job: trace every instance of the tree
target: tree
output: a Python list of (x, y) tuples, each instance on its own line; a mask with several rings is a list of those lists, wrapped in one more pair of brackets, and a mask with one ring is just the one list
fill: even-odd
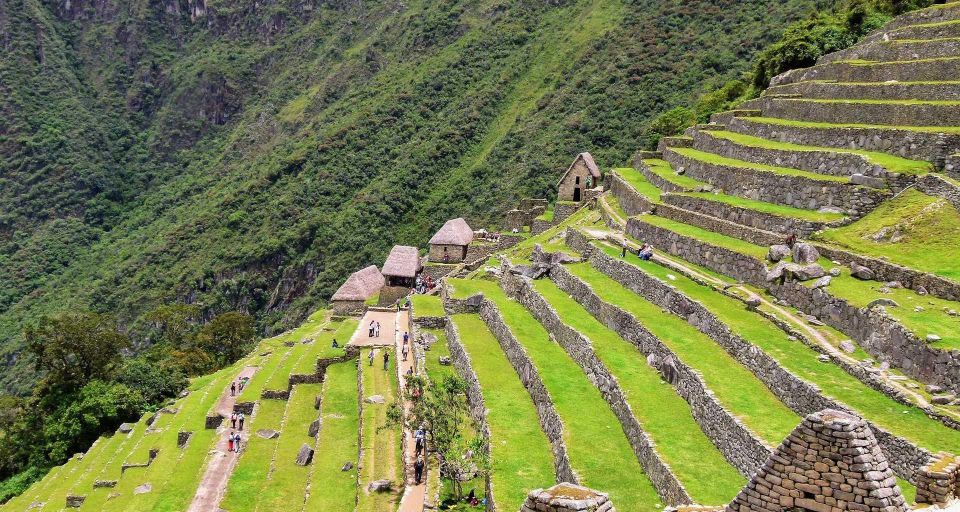
[(125, 385), (131, 389), (139, 392), (147, 403), (153, 405), (159, 405), (164, 399), (176, 396), (188, 383), (186, 377), (178, 367), (165, 366), (149, 361), (143, 357), (137, 357), (126, 361), (118, 377), (117, 381)]
[(55, 388), (77, 389), (94, 379), (109, 380), (122, 358), (122, 351), (130, 347), (130, 340), (118, 331), (115, 319), (107, 315), (87, 312), (83, 313), (69, 313), (43, 317), (36, 326), (27, 327), (25, 334), (29, 351), (34, 355), (37, 369), (46, 373), (46, 385)]
[(685, 129), (693, 125), (698, 121), (695, 113), (689, 109), (684, 107), (676, 107), (661, 114), (654, 119), (645, 130), (644, 138), (646, 148), (651, 150), (656, 148), (659, 141), (662, 137), (679, 135), (683, 133)]
[(178, 349), (184, 349), (192, 347), (197, 329), (201, 310), (199, 306), (191, 304), (166, 304), (158, 307), (145, 315), (145, 320), (151, 323), (153, 327), (159, 331), (159, 341), (167, 343)]
[(202, 328), (198, 336), (198, 345), (215, 359), (218, 364), (224, 366), (237, 360), (245, 354), (251, 347), (256, 334), (253, 317), (244, 313), (233, 311), (218, 315)]

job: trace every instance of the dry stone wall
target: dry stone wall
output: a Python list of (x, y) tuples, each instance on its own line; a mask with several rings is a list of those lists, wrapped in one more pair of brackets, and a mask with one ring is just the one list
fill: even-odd
[(764, 94), (799, 94), (804, 97), (809, 98), (840, 99), (855, 99), (866, 98), (890, 100), (960, 100), (960, 85), (946, 82), (912, 83), (844, 83), (802, 82), (769, 88)]
[(683, 486), (657, 452), (653, 444), (634, 415), (618, 382), (596, 355), (589, 339), (564, 323), (557, 312), (533, 287), (529, 278), (507, 273), (501, 281), (502, 286), (510, 296), (526, 307), (560, 345), (582, 368), (591, 382), (597, 387), (618, 419), (640, 463), (664, 502), (672, 505), (689, 504), (693, 502)]
[(788, 99), (765, 97), (755, 101), (765, 117), (771, 117), (821, 123), (834, 123), (840, 120), (852, 124), (868, 124), (902, 126), (960, 126), (960, 106), (937, 104), (894, 104), (834, 101), (811, 101), (800, 99)]
[(824, 80), (859, 83), (870, 82), (884, 82), (892, 80), (900, 82), (919, 82), (942, 81), (944, 76), (956, 76), (960, 70), (960, 63), (954, 60), (937, 61), (921, 60), (902, 62), (863, 64), (843, 62), (826, 63), (814, 67), (792, 70), (776, 77), (770, 82), (773, 86), (803, 81)]
[(653, 205), (650, 200), (639, 193), (619, 176), (613, 172), (608, 174), (609, 187), (612, 193), (617, 199), (624, 212), (629, 216), (633, 216), (653, 209)]
[[(714, 217), (726, 221), (749, 227), (767, 233), (778, 233), (782, 235), (793, 233), (806, 237), (828, 225), (822, 222), (816, 222), (790, 217), (785, 217), (736, 206), (695, 196), (690, 196), (671, 194), (664, 194), (661, 199), (667, 204)], [(763, 245), (774, 245), (766, 242), (771, 240), (769, 235), (762, 237), (755, 234), (750, 241)], [(842, 222), (829, 223), (830, 227), (842, 224)], [(783, 236), (779, 236), (775, 243), (781, 243)]]
[[(648, 181), (664, 192), (685, 192), (689, 190), (663, 178), (654, 172), (641, 160), (640, 160), (635, 163), (635, 168), (641, 172)], [(662, 153), (658, 156), (662, 157)]]
[[(665, 194), (662, 198), (664, 202), (655, 206), (655, 213), (659, 216), (687, 224), (698, 226), (708, 230), (750, 242), (757, 245), (766, 246), (782, 243), (784, 235), (755, 227), (750, 224), (763, 224), (760, 220), (764, 215), (755, 215), (753, 211), (729, 206), (721, 203), (704, 200), (694, 197)], [(738, 222), (733, 219), (740, 219), (744, 223)]]
[(706, 385), (701, 376), (681, 361), (672, 351), (650, 332), (631, 314), (618, 307), (601, 300), (588, 285), (561, 266), (552, 269), (550, 276), (560, 289), (567, 293), (602, 323), (636, 346), (644, 356), (654, 355), (659, 360), (670, 358), (676, 361), (676, 387), (678, 394), (688, 402), (695, 420), (704, 432), (718, 448), (727, 460), (742, 474), (748, 477), (754, 473), (769, 455), (770, 449), (766, 445), (720, 404)]

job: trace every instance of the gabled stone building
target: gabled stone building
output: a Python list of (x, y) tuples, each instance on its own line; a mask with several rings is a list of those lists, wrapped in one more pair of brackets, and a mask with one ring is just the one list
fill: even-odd
[(421, 262), (418, 250), (416, 247), (398, 245), (393, 247), (386, 260), (383, 266), (382, 273), (386, 281), (386, 287), (400, 287), (410, 288), (414, 287), (416, 275), (421, 271)]
[(335, 314), (349, 314), (363, 310), (367, 300), (376, 296), (385, 284), (385, 278), (376, 266), (372, 265), (351, 274), (348, 278), (338, 289), (331, 298), (332, 308)]
[(435, 263), (459, 263), (465, 260), (468, 252), (469, 245), (473, 242), (474, 234), (472, 229), (463, 218), (456, 218), (446, 222), (430, 240), (429, 261)]
[(590, 152), (583, 152), (578, 155), (558, 183), (558, 201), (579, 202), (592, 198), (596, 193), (591, 194), (587, 192), (601, 186), (602, 175)]

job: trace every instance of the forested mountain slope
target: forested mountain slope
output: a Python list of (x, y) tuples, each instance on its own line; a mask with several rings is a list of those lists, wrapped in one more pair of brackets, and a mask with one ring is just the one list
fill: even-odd
[(29, 390), (28, 369), (18, 359), (24, 325), (48, 312), (89, 309), (114, 313), (139, 342), (141, 314), (163, 303), (186, 301), (201, 304), (208, 314), (237, 308), (256, 314), (264, 331), (273, 331), (304, 317), (309, 308), (324, 300), (348, 272), (381, 258), (392, 244), (419, 241), (451, 215), (491, 219), (523, 195), (545, 195), (574, 154), (589, 149), (603, 167), (628, 162), (650, 118), (747, 69), (753, 53), (775, 39), (787, 24), (833, 2), (813, 0), (733, 0), (371, 1), (271, 0), (0, 0), (0, 263), (0, 337), (9, 369), (0, 378), (6, 390)]

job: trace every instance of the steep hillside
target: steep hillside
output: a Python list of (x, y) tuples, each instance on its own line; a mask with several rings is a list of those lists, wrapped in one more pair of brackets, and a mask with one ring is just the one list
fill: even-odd
[(0, 241), (0, 335), (9, 368), (1, 378), (6, 389), (24, 391), (31, 382), (18, 358), (23, 325), (42, 314), (67, 309), (111, 311), (137, 336), (141, 314), (161, 304), (184, 300), (202, 304), (207, 314), (236, 308), (256, 313), (266, 333), (292, 323), (328, 296), (345, 273), (382, 257), (390, 243), (419, 240), (453, 213), (491, 220), (518, 196), (545, 194), (572, 154), (589, 147), (604, 165), (627, 162), (646, 119), (747, 68), (750, 55), (775, 37), (786, 23), (831, 2), (810, 0), (739, 2), (580, 1), (546, 2), (330, 2), (287, 0), (265, 2), (169, 0), (154, 2), (6, 0), (0, 3), (0, 43), (8, 55), (0, 62), (0, 169), (2, 177)]

